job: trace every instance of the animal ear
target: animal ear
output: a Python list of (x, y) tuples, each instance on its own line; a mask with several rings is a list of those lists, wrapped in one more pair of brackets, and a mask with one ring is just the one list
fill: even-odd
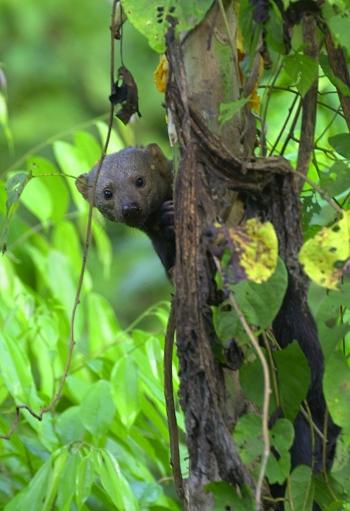
[(75, 183), (77, 188), (84, 198), (88, 201), (89, 201), (89, 181), (88, 174), (84, 173), (86, 174), (81, 174), (77, 179)]
[(155, 143), (152, 143), (146, 146), (146, 151), (150, 153), (152, 157), (160, 159), (164, 159), (165, 157), (162, 151), (159, 146)]
[[(157, 164), (155, 166), (156, 170), (168, 178), (171, 174), (170, 170), (171, 166), (170, 162), (165, 156), (159, 146), (155, 143), (150, 143), (145, 149), (151, 156), (153, 161)], [(150, 166), (153, 167), (153, 164)]]

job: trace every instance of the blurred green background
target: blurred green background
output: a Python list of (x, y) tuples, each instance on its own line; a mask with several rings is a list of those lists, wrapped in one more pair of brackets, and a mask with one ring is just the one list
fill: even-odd
[[(7, 138), (4, 130), (0, 130), (0, 178), (9, 170), (24, 170), (26, 159), (22, 156), (39, 154), (53, 160), (52, 142), (57, 139), (70, 141), (77, 128), (94, 132), (94, 120), (103, 116), (107, 119), (109, 88), (110, 15), (112, 2), (107, 0), (93, 1), (45, 0), (29, 0), (25, 2), (14, 0), (0, 0), (0, 33), (1, 47), (0, 64), (8, 85), (5, 90), (12, 141)], [(108, 222), (106, 227), (113, 246), (113, 257), (110, 275), (106, 277), (98, 263), (93, 265), (94, 287), (112, 302), (122, 323), (126, 324), (151, 304), (169, 296), (170, 288), (161, 265), (146, 236), (138, 231)], [(149, 47), (146, 40), (127, 22), (124, 27), (123, 61), (133, 74), (138, 85), (141, 116), (131, 126), (137, 145), (156, 141), (169, 154), (164, 110), (162, 106), (163, 96), (156, 90), (153, 79), (153, 72), (158, 63), (158, 57)], [(116, 67), (120, 65), (118, 47)]]

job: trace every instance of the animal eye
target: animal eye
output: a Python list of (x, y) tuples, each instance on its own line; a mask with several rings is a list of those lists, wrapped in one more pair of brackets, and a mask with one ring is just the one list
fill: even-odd
[(144, 178), (142, 177), (138, 177), (135, 182), (136, 187), (140, 188), (144, 186), (145, 182)]
[(113, 195), (113, 192), (109, 189), (104, 189), (103, 191), (104, 197), (107, 201), (108, 200), (112, 199)]

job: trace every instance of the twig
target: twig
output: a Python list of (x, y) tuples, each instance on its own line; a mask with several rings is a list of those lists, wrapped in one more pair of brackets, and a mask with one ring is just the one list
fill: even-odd
[(179, 449), (179, 438), (174, 399), (172, 371), (172, 359), (176, 324), (175, 301), (172, 300), (165, 339), (164, 352), (164, 393), (165, 397), (168, 426), (170, 446), (171, 460), (171, 464), (176, 491), (182, 503), (185, 504), (185, 498), (183, 480), (182, 476)]
[(298, 120), (300, 114), (301, 108), (301, 102), (299, 102), (297, 109), (297, 110), (294, 117), (288, 134), (285, 140), (282, 148), (279, 155), (283, 155), (291, 139), (293, 139), (294, 135), (294, 130)]
[(296, 95), (295, 95), (292, 102), (291, 106), (289, 108), (288, 113), (281, 129), (270, 151), (269, 155), (272, 156), (284, 132), (289, 121), (295, 106), (300, 96)]

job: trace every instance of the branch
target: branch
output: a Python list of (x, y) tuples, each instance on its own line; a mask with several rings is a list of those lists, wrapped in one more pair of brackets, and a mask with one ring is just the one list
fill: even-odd
[[(305, 95), (302, 101), (302, 108), (301, 137), (298, 154), (297, 169), (302, 175), (306, 176), (312, 156), (314, 147), (314, 139), (316, 119), (318, 82), (318, 76), (308, 91)], [(302, 27), (305, 46), (305, 55), (313, 59), (317, 64), (319, 59), (319, 50), (316, 33), (316, 22), (314, 16), (310, 15), (304, 15), (302, 22)], [(296, 188), (300, 190), (303, 185), (303, 179), (296, 179)]]

